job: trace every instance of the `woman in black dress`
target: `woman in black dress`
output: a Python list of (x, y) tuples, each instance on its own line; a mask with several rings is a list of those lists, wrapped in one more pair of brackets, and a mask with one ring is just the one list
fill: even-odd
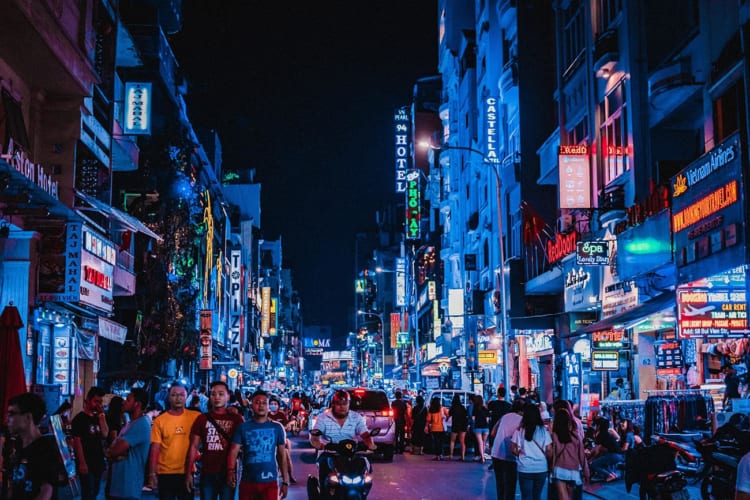
[(460, 396), (456, 393), (453, 398), (451, 406), (449, 410), (449, 417), (451, 421), (450, 446), (449, 451), (449, 460), (452, 459), (456, 438), (458, 438), (461, 448), (461, 457), (458, 461), (465, 461), (466, 446), (465, 442), (465, 438), (468, 426), (468, 412), (461, 402)]
[(412, 410), (412, 450), (414, 455), (422, 455), (424, 446), (425, 436), (424, 430), (426, 425), (427, 413), (427, 409), (424, 403), (424, 398), (418, 395), (415, 399), (415, 405)]

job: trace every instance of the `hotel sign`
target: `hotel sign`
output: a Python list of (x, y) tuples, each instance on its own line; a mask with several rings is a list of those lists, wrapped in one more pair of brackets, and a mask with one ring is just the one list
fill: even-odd
[(407, 173), (411, 168), (411, 135), (410, 131), (411, 125), (411, 121), (407, 106), (396, 110), (394, 115), (395, 135), (395, 152), (396, 174), (395, 191), (398, 193), (404, 193), (407, 189)]
[(52, 176), (45, 171), (42, 165), (34, 163), (29, 159), (27, 154), (22, 148), (16, 148), (12, 137), (11, 137), (5, 154), (0, 153), (0, 158), (6, 161), (17, 171), (39, 187), (55, 199), (59, 199), (58, 193), (59, 189), (58, 182), (53, 180)]
[(497, 97), (487, 97), (485, 100), (485, 123), (486, 145), (486, 161), (493, 163), (499, 163), (498, 150), (498, 119), (497, 115), (498, 99)]

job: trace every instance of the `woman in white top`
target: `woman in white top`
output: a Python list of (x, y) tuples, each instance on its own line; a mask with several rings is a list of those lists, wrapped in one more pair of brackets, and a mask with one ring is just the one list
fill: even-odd
[(552, 439), (549, 432), (545, 427), (538, 406), (528, 403), (524, 408), (522, 421), (520, 426), (515, 432), (512, 439), (512, 452), (517, 458), (518, 464), (517, 468), (519, 485), (522, 500), (541, 500), (542, 491), (547, 478), (548, 468), (547, 456), (551, 456)]

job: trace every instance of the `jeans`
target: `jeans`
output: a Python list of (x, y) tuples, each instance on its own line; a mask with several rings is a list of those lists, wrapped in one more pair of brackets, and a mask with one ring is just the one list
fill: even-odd
[(443, 454), (444, 432), (435, 432), (431, 431), (430, 434), (433, 451), (436, 456), (442, 456)]
[(593, 460), (590, 464), (590, 469), (592, 476), (595, 474), (603, 478), (607, 478), (610, 474), (615, 473), (617, 464), (624, 461), (622, 454), (608, 452), (601, 456)]
[(515, 500), (517, 475), (517, 462), (498, 459), (493, 457), (493, 469), (495, 476), (497, 495), (497, 500)]
[(395, 422), (395, 453), (403, 453), (405, 448), (405, 422)]
[(188, 492), (185, 485), (185, 474), (158, 474), (158, 492), (159, 500), (193, 500), (193, 494)]
[(201, 474), (200, 485), (200, 496), (201, 500), (216, 500), (217, 498), (220, 500), (233, 500), (235, 495), (235, 489), (227, 485), (226, 473), (216, 473), (214, 474)]
[(81, 493), (81, 500), (95, 500), (99, 493), (101, 484), (102, 472), (95, 473), (79, 474), (80, 487)]
[(521, 500), (541, 500), (541, 496), (548, 474), (547, 472), (531, 473), (518, 472), (518, 478), (521, 495)]

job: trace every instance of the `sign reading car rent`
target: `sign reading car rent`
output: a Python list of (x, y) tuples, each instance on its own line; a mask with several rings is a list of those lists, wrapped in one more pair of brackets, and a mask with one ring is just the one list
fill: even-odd
[(744, 206), (742, 166), (739, 134), (735, 134), (685, 168), (671, 179), (672, 203), (672, 227), (674, 246), (674, 259), (677, 266), (678, 282), (688, 283), (744, 263)]
[(406, 176), (411, 167), (410, 134), (411, 122), (408, 107), (401, 107), (395, 111), (394, 115), (395, 137), (395, 153), (396, 173), (395, 192), (402, 193), (406, 192), (407, 186)]

